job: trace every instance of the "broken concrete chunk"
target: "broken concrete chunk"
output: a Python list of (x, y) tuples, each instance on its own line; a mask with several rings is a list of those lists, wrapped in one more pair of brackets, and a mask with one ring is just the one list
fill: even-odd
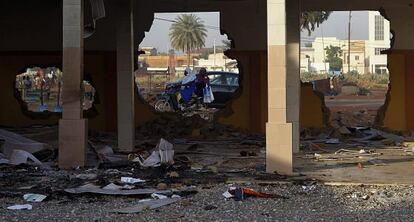
[(350, 135), (351, 133), (351, 132), (347, 127), (343, 126), (338, 129), (338, 130), (340, 134), (345, 135)]
[(114, 184), (115, 183), (111, 183), (106, 186), (101, 189), (110, 190), (120, 190), (124, 187)]

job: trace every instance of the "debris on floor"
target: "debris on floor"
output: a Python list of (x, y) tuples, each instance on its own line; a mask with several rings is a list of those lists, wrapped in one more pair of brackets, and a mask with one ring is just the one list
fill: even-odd
[(236, 187), (230, 187), (227, 191), (223, 193), (223, 196), (227, 199), (233, 198), (233, 199), (237, 201), (241, 201), (247, 199), (248, 197), (265, 198), (277, 198), (288, 199), (288, 197), (276, 194), (270, 194), (259, 192), (256, 191), (250, 188)]
[(12, 210), (32, 210), (32, 205), (28, 204), (23, 204), (25, 205), (15, 205), (7, 207), (7, 209)]
[(151, 200), (141, 201), (137, 204), (133, 206), (114, 210), (111, 212), (126, 214), (138, 213), (143, 211), (146, 210), (151, 210), (172, 204), (181, 200), (181, 198), (179, 197), (174, 197), (170, 198), (165, 198), (155, 199)]
[(39, 194), (28, 193), (23, 196), (24, 200), (28, 202), (42, 202), (45, 198), (46, 200), (47, 196)]

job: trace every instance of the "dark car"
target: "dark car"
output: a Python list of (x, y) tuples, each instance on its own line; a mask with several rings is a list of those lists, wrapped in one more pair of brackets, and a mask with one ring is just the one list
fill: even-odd
[(233, 98), (234, 94), (239, 87), (239, 73), (224, 72), (212, 71), (207, 73), (210, 79), (210, 83), (215, 99), (209, 106), (218, 108), (226, 106), (224, 105)]

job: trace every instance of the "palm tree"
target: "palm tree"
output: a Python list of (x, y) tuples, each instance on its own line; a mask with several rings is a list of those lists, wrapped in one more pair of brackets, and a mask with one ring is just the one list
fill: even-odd
[(319, 25), (326, 21), (329, 17), (332, 12), (330, 11), (311, 11), (307, 12), (302, 12), (300, 21), (301, 27), (302, 30), (306, 29), (308, 31), (308, 35), (310, 35), (312, 31), (314, 31), (316, 27), (319, 27)]
[(175, 20), (175, 22), (171, 25), (170, 30), (169, 36), (170, 36), (171, 45), (174, 49), (183, 51), (183, 52), (187, 53), (188, 59), (188, 68), (190, 65), (191, 50), (199, 49), (205, 46), (205, 42), (207, 35), (207, 31), (203, 22), (200, 18), (195, 15), (191, 14), (183, 14), (178, 16)]

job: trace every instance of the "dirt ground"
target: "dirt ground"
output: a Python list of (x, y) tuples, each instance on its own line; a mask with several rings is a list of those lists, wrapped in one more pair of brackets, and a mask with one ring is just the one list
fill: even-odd
[(347, 126), (372, 126), (373, 124), (379, 108), (384, 105), (387, 91), (387, 88), (378, 88), (370, 91), (370, 94), (366, 96), (360, 96), (356, 95), (346, 96), (342, 95), (334, 96), (325, 96), (325, 101), (326, 105), (331, 111), (330, 121), (339, 120), (343, 121)]

